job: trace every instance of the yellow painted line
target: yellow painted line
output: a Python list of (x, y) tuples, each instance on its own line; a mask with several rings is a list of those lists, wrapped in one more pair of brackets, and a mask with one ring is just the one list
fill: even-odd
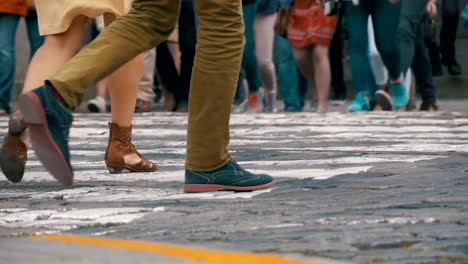
[(131, 251), (148, 253), (163, 256), (177, 258), (192, 261), (197, 261), (220, 264), (307, 264), (318, 264), (317, 262), (313, 263), (297, 260), (288, 259), (280, 256), (249, 253), (243, 253), (227, 252), (215, 250), (201, 249), (167, 244), (139, 241), (101, 238), (99, 237), (92, 237), (73, 235), (41, 235), (32, 237), (33, 239), (83, 245)]

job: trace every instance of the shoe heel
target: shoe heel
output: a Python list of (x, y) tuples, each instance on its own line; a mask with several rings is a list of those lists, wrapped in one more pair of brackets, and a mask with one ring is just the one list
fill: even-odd
[(124, 167), (117, 166), (107, 165), (107, 167), (110, 173), (112, 174), (116, 174), (121, 173), (124, 169)]

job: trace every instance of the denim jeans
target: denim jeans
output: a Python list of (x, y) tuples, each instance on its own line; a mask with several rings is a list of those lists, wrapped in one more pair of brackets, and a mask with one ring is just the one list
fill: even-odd
[(382, 57), (383, 61), (389, 72), (391, 80), (398, 79), (402, 72), (400, 65), (400, 54), (398, 42), (396, 38), (399, 24), (399, 18), (401, 3), (391, 4), (386, 0), (361, 0), (360, 5), (356, 6), (350, 3), (347, 6), (345, 15), (348, 28), (349, 38), (349, 48), (352, 78), (353, 85), (356, 93), (364, 91), (372, 91), (376, 85), (371, 70), (368, 53), (368, 36), (367, 27), (369, 14), (371, 14), (375, 31), (375, 39), (377, 48)]
[(244, 71), (250, 93), (257, 93), (260, 88), (260, 84), (259, 69), (257, 59), (255, 52), (254, 22), (257, 12), (257, 6), (256, 2), (251, 4), (243, 5), (242, 9), (243, 11), (243, 17), (245, 26), (245, 30), (244, 34), (245, 38), (245, 45), (243, 53), (242, 62), (242, 68)]
[(307, 90), (307, 81), (298, 70), (289, 41), (275, 34), (274, 51), (274, 57), (276, 64), (279, 87), (284, 103), (285, 110), (295, 112), (301, 111), (304, 105), (305, 97)]
[[(0, 109), (2, 109), (9, 113), (11, 109), (9, 105), (11, 98), (11, 94), (15, 84), (16, 54), (16, 37), (17, 27), (21, 16), (0, 13), (0, 93)], [(36, 51), (43, 43), (43, 39), (39, 34), (37, 22), (37, 14), (34, 12), (29, 12), (28, 16), (25, 19), (27, 27), (27, 31), (31, 49), (30, 57), (32, 57)]]

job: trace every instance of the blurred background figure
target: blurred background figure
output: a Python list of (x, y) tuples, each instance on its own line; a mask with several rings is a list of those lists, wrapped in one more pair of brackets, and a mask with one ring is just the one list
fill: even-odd
[(0, 3), (0, 116), (11, 113), (10, 104), (12, 91), (15, 85), (16, 59), (16, 35), (18, 24), (21, 18), (24, 17), (26, 23), (28, 36), (30, 47), (30, 59), (43, 43), (43, 39), (39, 33), (37, 18), (37, 14), (34, 7), (34, 1), (20, 0), (1, 0)]
[(315, 90), (315, 97), (317, 101), (317, 112), (326, 112), (328, 108), (328, 100), (331, 80), (330, 61), (329, 63), (328, 50), (330, 45), (337, 25), (337, 16), (330, 17), (325, 16), (323, 7), (314, 0), (295, 0), (290, 17), (288, 29), (288, 39), (293, 47), (293, 51), (298, 67), (304, 75), (309, 81), (313, 82)]

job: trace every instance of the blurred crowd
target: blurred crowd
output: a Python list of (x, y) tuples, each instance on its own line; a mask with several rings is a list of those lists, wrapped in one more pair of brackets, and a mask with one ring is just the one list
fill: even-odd
[[(235, 112), (257, 113), (282, 111), (297, 112), (311, 109), (318, 112), (327, 112), (330, 100), (343, 101), (352, 94), (353, 101), (346, 108), (350, 112), (413, 110), (415, 105), (408, 104), (412, 88), (420, 95), (422, 102), (418, 109), (427, 111), (438, 110), (436, 89), (432, 77), (447, 74), (455, 76), (462, 74), (462, 69), (457, 60), (455, 45), (458, 27), (462, 18), (468, 28), (468, 4), (462, 0), (372, 0), (334, 1), (298, 0), (242, 0), (245, 29), (245, 45), (238, 85), (233, 104)], [(92, 112), (105, 112), (109, 110), (108, 93), (112, 98), (112, 87), (125, 82), (122, 78), (139, 80), (139, 89), (135, 108), (136, 112), (153, 111), (158, 103), (167, 111), (187, 112), (190, 92), (190, 82), (197, 43), (197, 20), (194, 10), (194, 2), (204, 0), (182, 0), (178, 26), (168, 40), (134, 60), (135, 65), (120, 79), (111, 76), (98, 83), (96, 97), (86, 101), (86, 108)], [(78, 22), (70, 23), (69, 28), (78, 27), (73, 36), (62, 43), (49, 43), (40, 36), (54, 34), (38, 28), (38, 18), (33, 1), (19, 0), (1, 0), (0, 8), (0, 115), (9, 114), (16, 74), (16, 35), (19, 21), (24, 18), (31, 50), (30, 58), (44, 43), (66, 60), (78, 52), (83, 43), (84, 26), (91, 23), (94, 37), (104, 30), (116, 17), (91, 15)], [(349, 61), (353, 91), (345, 82), (345, 65)], [(119, 1), (129, 9), (131, 4), (130, 0)], [(312, 105), (305, 104), (311, 97)], [(282, 99), (282, 104), (277, 103), (278, 98)]]

